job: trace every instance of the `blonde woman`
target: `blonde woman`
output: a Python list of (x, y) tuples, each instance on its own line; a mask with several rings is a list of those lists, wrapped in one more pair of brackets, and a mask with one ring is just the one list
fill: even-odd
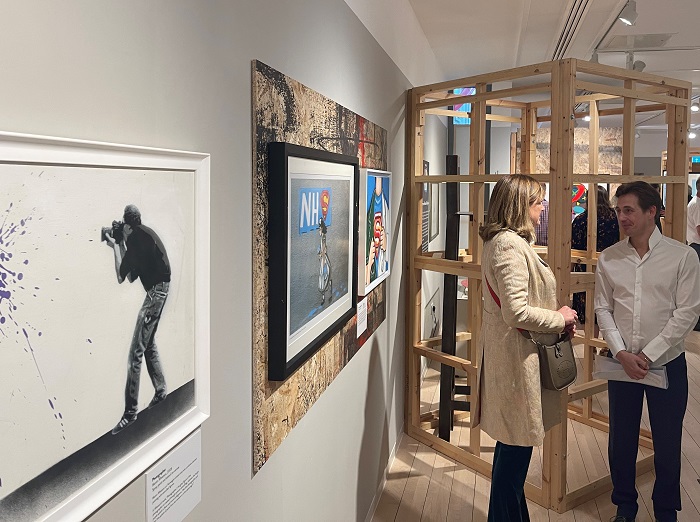
[(498, 181), (493, 192), (486, 221), (479, 232), (484, 242), (482, 261), (484, 304), (482, 330), (479, 345), (482, 354), (479, 380), (480, 398), (475, 415), (483, 430), (497, 441), (494, 455), (488, 520), (498, 522), (530, 520), (523, 490), (533, 446), (542, 444), (545, 432), (560, 421), (559, 392), (545, 390), (541, 386), (538, 353), (535, 345), (517, 329), (527, 330), (540, 341), (550, 344), (564, 331), (573, 334), (577, 317), (575, 311), (567, 306), (557, 309), (555, 277), (548, 265), (542, 261), (531, 246), (535, 238), (535, 226), (539, 221), (544, 191), (539, 182), (526, 175), (511, 175)]

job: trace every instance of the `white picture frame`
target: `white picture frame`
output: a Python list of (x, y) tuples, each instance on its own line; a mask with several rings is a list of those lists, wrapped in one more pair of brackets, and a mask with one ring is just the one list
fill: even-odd
[[(360, 209), (358, 251), (358, 296), (364, 296), (368, 294), (390, 275), (392, 256), (391, 243), (393, 239), (393, 226), (391, 214), (392, 209), (391, 196), (391, 172), (376, 169), (360, 168), (360, 190), (359, 199)], [(378, 257), (375, 253), (374, 260), (370, 261), (369, 256), (374, 252), (381, 252)]]
[[(149, 468), (203, 423), (210, 413), (210, 160), (209, 154), (4, 132), (0, 132), (0, 178), (11, 179), (15, 172), (33, 172), (32, 183), (27, 184), (25, 199), (37, 199), (31, 188), (39, 185), (35, 182), (43, 174), (42, 183), (55, 172), (81, 176), (79, 180), (90, 180), (91, 173), (98, 173), (116, 184), (129, 184), (124, 179), (145, 179), (156, 185), (169, 176), (183, 182), (179, 189), (188, 208), (182, 219), (193, 234), (183, 234), (188, 254), (187, 272), (178, 275), (187, 283), (191, 319), (186, 326), (189, 336), (178, 349), (187, 354), (188, 398), (180, 410), (168, 405), (167, 399), (151, 409), (140, 406), (138, 420), (126, 431), (112, 435), (108, 426), (104, 435), (71, 452), (70, 446), (59, 461), (36, 475), (21, 477), (19, 485), (0, 499), (0, 512), (8, 513), (13, 520), (81, 520), (86, 518)], [(83, 242), (90, 250), (108, 260), (113, 254), (94, 232), (93, 215), (87, 210), (72, 222), (71, 228), (79, 227), (91, 243)], [(77, 395), (65, 397), (63, 402), (81, 402), (72, 397), (107, 394), (109, 390), (83, 390), (80, 372), (73, 374), (67, 369)], [(108, 191), (95, 178), (83, 187), (92, 204)], [(100, 465), (95, 467), (83, 453), (100, 444), (108, 445), (114, 452), (92, 451), (100, 456)], [(123, 315), (132, 330), (138, 310), (124, 307), (123, 313), (104, 318), (113, 321)], [(82, 193), (78, 193), (75, 198), (56, 202), (57, 208), (81, 208)], [(122, 358), (130, 349), (120, 341), (105, 347), (103, 354), (118, 352)], [(137, 292), (143, 302), (144, 290), (138, 280), (132, 285), (121, 285), (118, 290)], [(65, 435), (77, 432), (82, 426), (68, 427), (71, 420), (65, 417), (60, 422)], [(60, 475), (77, 463), (65, 464), (68, 459), (76, 459), (81, 454), (80, 471), (70, 471), (71, 476)], [(94, 271), (107, 271), (117, 286), (113, 260), (110, 266), (88, 267)], [(73, 252), (74, 271), (86, 270), (80, 265), (82, 257)], [(1, 209), (9, 209), (7, 197), (22, 199), (5, 191)], [(152, 392), (141, 385), (141, 396), (146, 405)], [(127, 368), (112, 368), (122, 382)], [(35, 231), (49, 222), (50, 217), (43, 221), (34, 220)], [(8, 485), (8, 469), (3, 469), (3, 486)], [(55, 330), (70, 330), (80, 326), (73, 323)], [(53, 187), (59, 186), (64, 178), (52, 178)], [(75, 346), (59, 346), (55, 350), (76, 350)], [(56, 263), (61, 266), (64, 253), (58, 252)], [(163, 198), (162, 207), (174, 205), (171, 200)], [(77, 285), (76, 289), (81, 296), (88, 292)], [(49, 201), (57, 196), (50, 194), (40, 200)], [(141, 377), (149, 378), (144, 363)], [(37, 250), (42, 248), (41, 239), (35, 239)], [(120, 386), (121, 401), (123, 405), (124, 387)], [(6, 211), (0, 222), (8, 223)], [(168, 389), (168, 399), (177, 391)], [(148, 217), (144, 211), (144, 225), (148, 225)], [(158, 415), (165, 420), (151, 422)], [(115, 210), (114, 219), (123, 219)], [(102, 323), (98, 322), (93, 329), (98, 331)], [(176, 307), (170, 300), (165, 306)], [(33, 449), (25, 447), (23, 451), (29, 453)]]

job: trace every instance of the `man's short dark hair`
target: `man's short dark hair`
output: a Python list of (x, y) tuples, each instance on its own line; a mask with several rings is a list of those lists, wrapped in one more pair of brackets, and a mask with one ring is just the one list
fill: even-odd
[(125, 207), (123, 219), (124, 219), (124, 222), (132, 227), (136, 226), (141, 225), (141, 214), (138, 208), (134, 204), (130, 204)]
[(655, 219), (660, 216), (660, 211), (662, 206), (661, 197), (658, 191), (653, 186), (646, 182), (642, 181), (636, 181), (622, 184), (617, 188), (615, 195), (617, 199), (628, 194), (633, 194), (637, 196), (640, 208), (644, 211), (647, 211), (653, 205), (656, 209)]
[(695, 182), (696, 187), (696, 191), (699, 192), (700, 192), (700, 177), (698, 177)]

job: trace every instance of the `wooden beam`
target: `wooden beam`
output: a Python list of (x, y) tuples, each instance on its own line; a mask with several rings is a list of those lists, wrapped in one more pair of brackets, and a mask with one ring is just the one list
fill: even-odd
[(591, 381), (576, 385), (570, 386), (568, 390), (569, 402), (584, 398), (589, 397), (607, 390), (608, 388), (608, 384), (607, 380), (596, 379)]
[(641, 83), (652, 85), (669, 86), (685, 89), (690, 89), (691, 85), (689, 82), (641, 72), (594, 63), (583, 60), (577, 60), (577, 71), (580, 73), (588, 73), (600, 76), (622, 80), (632, 79)]
[[(406, 366), (405, 393), (405, 428), (418, 425), (420, 421), (421, 358), (412, 353), (411, 346), (421, 339), (421, 324), (420, 319), (422, 311), (421, 298), (421, 271), (415, 267), (415, 255), (419, 254), (421, 249), (422, 191), (414, 184), (409, 184), (409, 203), (406, 207), (406, 218), (409, 225), (409, 250), (407, 271), (409, 282), (407, 288), (408, 320), (406, 326), (407, 341), (405, 355)], [(407, 95), (407, 114), (406, 131), (408, 139), (406, 170), (405, 178), (412, 179), (418, 174), (422, 174), (423, 148), (423, 131), (424, 119), (416, 108), (418, 96), (414, 90), (408, 90)]]
[(434, 349), (419, 344), (415, 344), (413, 348), (414, 353), (418, 354), (440, 363), (454, 368), (463, 370), (473, 374), (475, 369), (471, 362), (471, 361), (456, 356), (450, 355)]
[[(465, 276), (471, 278), (481, 278), (481, 267), (479, 263), (466, 263), (459, 261), (443, 259), (428, 258), (424, 256), (415, 256), (415, 269), (432, 271), (445, 274), (449, 274), (461, 276)], [(469, 287), (470, 293), (473, 288)]]
[(455, 117), (463, 117), (467, 118), (471, 117), (471, 113), (463, 111), (458, 111), (447, 109), (427, 109), (424, 113), (428, 114), (440, 116)]
[[(635, 104), (635, 98), (625, 97), (623, 109), (623, 136), (622, 159), (622, 176), (634, 175), (634, 156), (635, 134), (635, 114), (634, 110)], [(624, 85), (626, 91), (633, 91), (635, 86), (633, 80), (625, 80)]]
[(462, 87), (472, 87), (479, 83), (485, 83), (483, 84), (512, 80), (550, 73), (552, 69), (552, 62), (531, 65), (490, 73), (421, 86), (414, 89), (419, 95), (429, 95), (434, 92), (447, 91)]
[(437, 100), (418, 104), (418, 110), (424, 110), (442, 107), (464, 103), (470, 103), (474, 104), (481, 101), (497, 99), (548, 91), (552, 88), (550, 83), (541, 83), (528, 86), (505, 89), (498, 91), (484, 92), (471, 95), (462, 95), (446, 100)]
[[(688, 107), (675, 107), (669, 106), (667, 111), (668, 122), (667, 174), (685, 178), (684, 184), (672, 186), (667, 192), (667, 205), (665, 219), (665, 234), (683, 243), (686, 239), (687, 205), (688, 154), (688, 130), (690, 118), (690, 113)], [(676, 93), (678, 97), (688, 98), (690, 90), (678, 90)]]
[[(429, 348), (433, 348), (442, 344), (442, 336), (441, 335), (433, 337), (420, 340), (420, 345)], [(471, 340), (471, 332), (457, 332), (456, 336), (456, 340), (459, 342)]]
[[(585, 90), (618, 95), (622, 97), (638, 100), (644, 100), (673, 105), (680, 105), (688, 107), (690, 103), (689, 99), (684, 99), (673, 96), (662, 95), (654, 94), (627, 88), (623, 88), (596, 83), (578, 80), (575, 88)], [(632, 80), (626, 79), (626, 82)]]
[(486, 114), (486, 121), (494, 121), (509, 122), (518, 123), (522, 120), (517, 117), (508, 116), (504, 115), (492, 114)]

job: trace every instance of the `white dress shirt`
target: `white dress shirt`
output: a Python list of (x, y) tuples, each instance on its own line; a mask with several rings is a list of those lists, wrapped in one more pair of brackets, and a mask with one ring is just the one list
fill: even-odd
[(697, 227), (700, 226), (700, 203), (696, 195), (688, 204), (687, 207), (687, 230), (686, 239), (689, 244), (693, 243), (700, 244), (700, 236), (697, 231)]
[(696, 324), (700, 313), (700, 265), (697, 254), (688, 246), (662, 235), (655, 227), (649, 241), (649, 250), (641, 259), (627, 238), (604, 250), (598, 260), (595, 291), (595, 310), (601, 332), (614, 356), (623, 349), (636, 354), (642, 351), (652, 361), (654, 368), (663, 365), (674, 359), (684, 351), (684, 339)]

